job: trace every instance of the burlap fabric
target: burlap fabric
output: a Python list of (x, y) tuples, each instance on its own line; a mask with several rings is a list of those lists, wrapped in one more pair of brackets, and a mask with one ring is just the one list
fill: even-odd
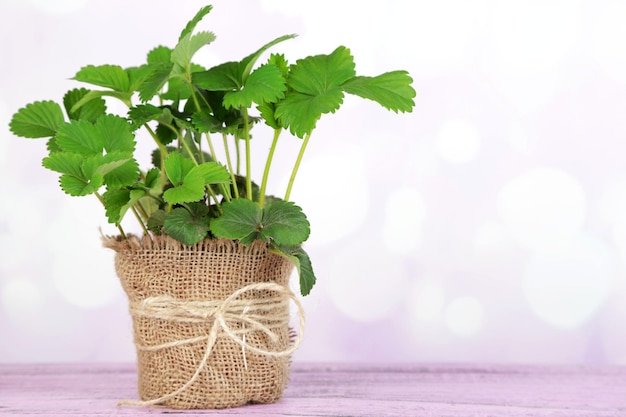
[[(116, 238), (104, 238), (104, 245), (116, 251), (115, 266), (123, 287), (129, 298), (131, 313), (133, 317), (134, 339), (137, 348), (139, 397), (146, 403), (138, 405), (158, 405), (183, 409), (235, 407), (249, 403), (270, 403), (278, 400), (286, 387), (289, 373), (290, 355), (274, 355), (270, 352), (288, 352), (292, 344), (289, 326), (289, 296), (276, 291), (273, 287), (254, 289), (255, 285), (286, 287), (293, 265), (283, 257), (268, 253), (266, 245), (259, 241), (247, 246), (228, 240), (207, 240), (194, 246), (187, 246), (165, 235), (140, 238), (130, 236), (127, 240)], [(223, 323), (223, 327), (217, 326), (216, 319)], [(218, 309), (224, 313), (217, 318)], [(228, 306), (222, 306), (226, 299)]]

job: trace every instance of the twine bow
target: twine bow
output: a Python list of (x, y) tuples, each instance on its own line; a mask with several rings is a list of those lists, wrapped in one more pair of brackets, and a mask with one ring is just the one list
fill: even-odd
[[(242, 355), (247, 369), (246, 350), (266, 356), (280, 357), (292, 354), (303, 340), (304, 316), (302, 304), (289, 289), (279, 284), (269, 282), (251, 284), (241, 288), (222, 301), (195, 301), (181, 300), (168, 296), (151, 297), (131, 303), (130, 310), (132, 316), (188, 323), (203, 323), (212, 319), (213, 323), (207, 335), (150, 346), (146, 346), (136, 343), (137, 349), (147, 351), (155, 351), (205, 341), (206, 345), (204, 355), (192, 377), (182, 386), (175, 391), (155, 399), (144, 401), (122, 401), (118, 405), (145, 406), (156, 405), (176, 396), (191, 386), (198, 378), (204, 368), (221, 333), (242, 346)], [(299, 330), (296, 340), (286, 349), (281, 351), (271, 351), (254, 346), (246, 341), (246, 336), (249, 332), (260, 331), (267, 335), (275, 343), (280, 338), (272, 329), (283, 327), (289, 320), (288, 300), (293, 300), (298, 310)], [(277, 293), (274, 297), (239, 299), (242, 294), (262, 290)], [(227, 322), (241, 322), (241, 329), (232, 330)]]

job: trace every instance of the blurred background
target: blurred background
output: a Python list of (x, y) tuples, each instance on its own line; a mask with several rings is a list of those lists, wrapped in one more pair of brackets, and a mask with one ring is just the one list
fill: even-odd
[[(472, 362), (626, 364), (626, 3), (618, 0), (416, 0), (360, 1), (213, 0), (214, 9), (198, 28), (215, 32), (217, 40), (199, 53), (196, 61), (207, 68), (227, 60), (238, 60), (279, 35), (295, 32), (301, 36), (278, 47), (292, 61), (312, 54), (329, 53), (341, 43), (352, 50), (360, 76), (404, 68), (412, 74), (417, 95), (413, 114), (397, 115), (364, 100), (348, 96), (341, 111), (319, 121), (291, 196), (311, 218), (312, 234), (306, 248), (312, 258), (319, 283), (304, 300), (307, 320), (305, 339), (295, 356), (295, 361)], [(125, 298), (113, 269), (113, 253), (101, 247), (100, 232), (115, 234), (95, 197), (69, 198), (58, 189), (57, 175), (40, 167), (46, 142), (12, 137), (7, 126), (12, 114), (30, 101), (49, 99), (60, 100), (66, 91), (81, 85), (69, 79), (84, 65), (141, 65), (148, 51), (158, 45), (173, 47), (184, 24), (206, 3), (202, 1), (44, 0), (0, 0), (0, 362), (102, 361), (134, 361), (132, 331)], [(272, 192), (282, 195), (300, 139), (284, 136), (270, 180)], [(256, 127), (254, 170), (260, 174), (271, 136)], [(130, 218), (126, 229), (139, 231)], [(138, 146), (152, 149), (147, 139)]]

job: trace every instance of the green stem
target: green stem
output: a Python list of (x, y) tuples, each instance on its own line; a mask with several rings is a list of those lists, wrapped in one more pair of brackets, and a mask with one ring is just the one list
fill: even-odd
[(137, 220), (140, 224), (143, 230), (145, 236), (149, 236), (149, 233), (143, 220), (137, 211), (134, 205), (132, 207), (131, 205), (131, 210), (135, 216)]
[(166, 147), (161, 143), (161, 142), (156, 134), (152, 129), (146, 122), (143, 126), (144, 126), (149, 133), (150, 135), (156, 143), (164, 159), (168, 154)]
[(241, 156), (239, 139), (235, 134), (234, 139), (235, 139), (236, 157), (236, 171), (237, 175), (240, 175), (241, 171)]
[[(95, 195), (101, 203), (106, 210), (106, 204), (102, 196), (97, 192), (94, 192)], [(127, 237), (121, 225), (117, 225), (118, 230), (123, 239), (126, 240), (127, 238)]]
[(222, 133), (223, 141), (228, 169), (231, 177), (231, 181), (234, 191), (235, 198), (239, 198), (239, 194), (235, 176), (232, 165), (232, 160), (231, 160), (227, 137), (228, 139), (227, 133)]
[(262, 209), (264, 207), (264, 203), (269, 172), (272, 162), (277, 143), (282, 129), (274, 129), (274, 135), (273, 140), (269, 151), (265, 166), (261, 184), (260, 195), (259, 203)]
[(247, 109), (243, 108), (242, 107), (242, 111), (244, 119), (244, 131), (245, 147), (246, 169), (246, 189), (247, 199), (252, 200), (252, 185), (251, 174), (252, 176), (251, 167), (251, 151), (250, 144), (249, 123)]
[(207, 184), (206, 189), (209, 195), (209, 198), (213, 198), (213, 199), (218, 210), (218, 211), (222, 212), (221, 207), (219, 203), (219, 201), (216, 195), (213, 191), (209, 185), (208, 186)]
[(212, 141), (210, 134), (207, 131), (206, 136), (206, 137), (210, 152), (210, 155), (213, 161), (217, 162), (217, 158), (216, 154)]
[[(204, 155), (205, 153), (202, 148), (202, 142), (201, 137), (202, 139), (202, 135), (201, 133), (197, 133), (201, 136), (199, 136), (198, 145), (197, 150), (198, 148), (198, 153), (200, 160), (200, 164), (205, 164), (203, 163), (207, 162)], [(194, 141), (195, 143), (195, 138)]]
[(310, 132), (305, 136), (298, 155), (289, 181), (284, 200), (289, 201), (290, 196), (294, 181), (296, 176), (302, 159), (310, 138), (311, 134)]
[(181, 77), (190, 89), (191, 97), (197, 110), (197, 111), (201, 111), (201, 109), (200, 104), (196, 95), (196, 90), (191, 80), (191, 69), (187, 67), (186, 71), (186, 75), (185, 77)]
[[(144, 220), (144, 223), (147, 222), (151, 214), (148, 213), (142, 203), (140, 199), (136, 204), (135, 204), (139, 212)], [(151, 208), (149, 207), (150, 212), (152, 212)]]
[(167, 180), (165, 171), (164, 166), (164, 161), (168, 154), (167, 148), (161, 142), (156, 134), (146, 122), (143, 126), (144, 126), (150, 135), (156, 143), (160, 151), (160, 166), (159, 168), (161, 172), (161, 187), (163, 188), (165, 185)]
[(198, 161), (196, 159), (193, 154), (193, 151), (189, 145), (187, 141), (184, 137), (182, 137), (178, 139), (182, 144), (185, 149), (189, 155), (189, 158), (192, 160), (195, 165), (198, 165)]

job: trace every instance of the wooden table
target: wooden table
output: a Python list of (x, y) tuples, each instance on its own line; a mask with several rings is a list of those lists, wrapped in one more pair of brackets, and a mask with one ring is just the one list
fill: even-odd
[(576, 367), (456, 365), (393, 365), (297, 364), (293, 366), (291, 381), (283, 399), (276, 404), (247, 406), (235, 409), (182, 411), (156, 408), (117, 407), (118, 400), (136, 398), (135, 366), (124, 364), (55, 364), (51, 365), (0, 365), (0, 416), (36, 415), (41, 416), (135, 416), (165, 414), (172, 415), (208, 415), (219, 416), (234, 415), (278, 417), (283, 416), (431, 416), (435, 417), (470, 416), (514, 416), (613, 417), (626, 416), (626, 367), (604, 367), (594, 368)]

